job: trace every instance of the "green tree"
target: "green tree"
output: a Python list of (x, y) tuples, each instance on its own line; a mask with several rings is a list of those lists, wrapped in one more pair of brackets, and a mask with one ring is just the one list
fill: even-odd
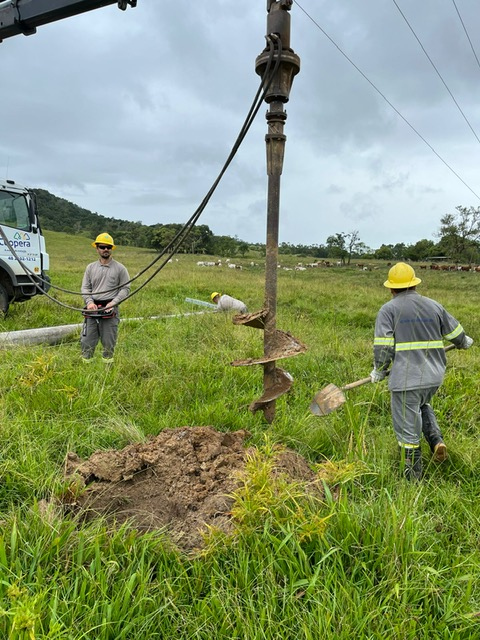
[(405, 253), (406, 247), (404, 243), (398, 243), (392, 246), (392, 257), (395, 259), (400, 260), (406, 257)]
[(345, 246), (348, 253), (347, 263), (350, 264), (353, 255), (360, 255), (366, 251), (367, 247), (360, 239), (358, 230), (355, 230), (348, 233), (343, 234), (345, 242)]
[(245, 257), (246, 253), (249, 251), (250, 247), (249, 243), (248, 243), (244, 241), (239, 241), (238, 244), (238, 250), (239, 254), (243, 257)]
[(166, 225), (158, 224), (152, 231), (150, 245), (152, 248), (160, 252), (166, 249), (174, 239), (179, 230), (182, 225), (176, 225), (172, 224)]
[(346, 234), (342, 233), (338, 233), (328, 237), (326, 243), (328, 250), (328, 257), (335, 258), (340, 258), (344, 264), (346, 258), (349, 254), (346, 248)]
[(374, 255), (375, 259), (390, 260), (394, 258), (393, 251), (393, 245), (388, 245), (382, 244), (379, 249), (375, 250)]
[(412, 245), (406, 246), (404, 253), (404, 257), (410, 260), (415, 261), (423, 261), (437, 253), (437, 248), (435, 243), (431, 240), (426, 239), (422, 239)]
[(238, 246), (238, 242), (233, 238), (229, 236), (214, 236), (212, 244), (213, 244), (213, 253), (220, 256), (227, 257), (232, 257), (236, 255)]
[(437, 235), (440, 239), (439, 244), (452, 261), (456, 262), (467, 261), (472, 261), (472, 257), (478, 253), (478, 241), (480, 237), (480, 208), (456, 206), (456, 214), (447, 213), (440, 219), (441, 225)]

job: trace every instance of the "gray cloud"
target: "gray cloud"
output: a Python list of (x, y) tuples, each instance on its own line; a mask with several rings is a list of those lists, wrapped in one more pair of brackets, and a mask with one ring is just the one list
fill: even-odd
[[(185, 222), (201, 202), (222, 167), (248, 111), (259, 84), (254, 58), (265, 48), (266, 4), (212, 0), (208, 3), (139, 1), (137, 7), (121, 13), (114, 5), (39, 28), (36, 36), (8, 38), (0, 46), (3, 64), (2, 107), (4, 126), (0, 140), (0, 171), (18, 182), (45, 189), (104, 215), (150, 223)], [(336, 44), (476, 193), (480, 193), (478, 181), (479, 144), (395, 6), (382, 0), (331, 2), (324, 0), (304, 0), (291, 8), (292, 46), (301, 59), (301, 71), (294, 81), (287, 109), (285, 165), (281, 185), (280, 242), (320, 244), (331, 234), (356, 229), (367, 246), (432, 238), (443, 214), (458, 205), (479, 206), (478, 198), (452, 173), (337, 49)], [(234, 235), (253, 242), (264, 242), (266, 221), (265, 117), (267, 105), (263, 105), (245, 140), (201, 218), (218, 235)], [(473, 127), (480, 130), (479, 70), (452, 2), (402, 0), (401, 8)], [(475, 0), (457, 2), (478, 55), (480, 6)], [(335, 40), (333, 44), (300, 8), (304, 9)]]

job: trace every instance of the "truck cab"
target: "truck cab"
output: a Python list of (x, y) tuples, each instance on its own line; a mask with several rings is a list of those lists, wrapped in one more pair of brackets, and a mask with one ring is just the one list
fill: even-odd
[(35, 194), (29, 189), (11, 180), (0, 180), (0, 314), (5, 314), (12, 302), (22, 302), (31, 298), (36, 295), (44, 293), (50, 288), (50, 279), (46, 273), (49, 268), (49, 257), (46, 251), (45, 240), (42, 234), (36, 204)]

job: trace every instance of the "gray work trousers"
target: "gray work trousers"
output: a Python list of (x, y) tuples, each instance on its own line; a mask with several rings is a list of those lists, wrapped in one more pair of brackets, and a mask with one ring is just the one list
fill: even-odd
[(113, 356), (117, 340), (118, 326), (120, 321), (117, 310), (117, 315), (112, 318), (85, 318), (81, 338), (81, 349), (83, 358), (88, 359), (93, 357), (96, 346), (100, 339), (103, 349), (103, 358), (113, 358)]
[(431, 446), (429, 432), (441, 439), (441, 435), (435, 418), (435, 414), (428, 403), (435, 394), (439, 387), (429, 387), (431, 388), (410, 390), (397, 392), (391, 390), (391, 408), (394, 431), (398, 442), (400, 446), (408, 445), (413, 446), (419, 446), (423, 431)]

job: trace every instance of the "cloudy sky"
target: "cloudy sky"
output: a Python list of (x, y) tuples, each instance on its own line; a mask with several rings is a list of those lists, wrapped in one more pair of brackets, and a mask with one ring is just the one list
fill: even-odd
[[(38, 28), (36, 35), (7, 38), (0, 46), (2, 64), (0, 174), (32, 187), (41, 188), (102, 215), (150, 224), (187, 221), (216, 179), (246, 117), (259, 86), (254, 61), (264, 48), (267, 19), (266, 0), (192, 2), (185, 0), (138, 0), (137, 8), (120, 11), (115, 4)], [(287, 109), (285, 161), (281, 184), (280, 241), (296, 244), (324, 244), (330, 234), (358, 231), (362, 241), (369, 247), (435, 238), (442, 216), (459, 205), (480, 207), (480, 2), (473, 0), (302, 0), (291, 9), (291, 46), (301, 60), (301, 69), (294, 81)], [(266, 108), (264, 104), (198, 224), (207, 224), (216, 235), (230, 235), (252, 242), (265, 242), (267, 180), (265, 162)]]

